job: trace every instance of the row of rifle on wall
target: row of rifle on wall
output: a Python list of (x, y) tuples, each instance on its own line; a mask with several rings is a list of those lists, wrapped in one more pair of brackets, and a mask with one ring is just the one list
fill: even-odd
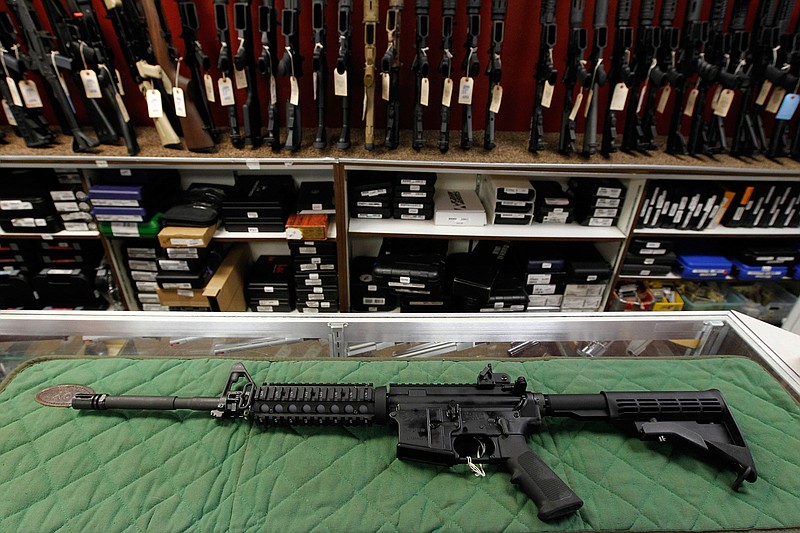
[[(132, 156), (139, 151), (119, 72), (122, 67), (138, 86), (163, 146), (211, 153), (222, 138), (212, 116), (211, 103), (226, 109), (228, 135), (233, 146), (297, 150), (302, 146), (300, 83), (304, 75), (299, 24), (302, 0), (285, 0), (280, 11), (273, 0), (261, 0), (255, 21), (250, 0), (233, 2), (233, 20), (229, 19), (228, 0), (213, 0), (219, 48), (217, 64), (221, 77), (215, 82), (209, 74), (211, 60), (197, 41), (201, 23), (194, 0), (178, 0), (183, 53), (175, 46), (159, 0), (102, 0), (116, 35), (104, 35), (90, 0), (41, 0), (53, 34), (43, 30), (32, 0), (5, 0), (12, 14), (0, 11), (0, 94), (7, 119), (29, 147), (47, 147), (57, 140), (42, 112), (45, 99), (28, 73), (37, 73), (64, 133), (71, 135), (75, 152), (92, 152), (101, 144), (124, 144)], [(711, 0), (710, 15), (703, 21), (704, 0), (687, 0), (682, 27), (675, 26), (678, 0), (663, 0), (656, 25), (656, 0), (639, 1), (638, 25), (633, 26), (633, 0), (618, 0), (611, 58), (604, 56), (609, 41), (608, 0), (595, 1), (591, 34), (584, 26), (585, 0), (570, 0), (568, 38), (565, 72), (559, 73), (554, 64), (557, 32), (555, 0), (541, 0), (540, 39), (528, 150), (534, 153), (546, 149), (544, 123), (560, 78), (564, 97), (558, 152), (583, 154), (657, 151), (656, 117), (674, 100), (664, 147), (670, 154), (800, 157), (800, 126), (790, 132), (790, 124), (800, 101), (800, 38), (788, 30), (795, 0), (761, 0), (751, 32), (746, 29), (750, 0), (734, 0), (728, 17), (728, 0)], [(338, 0), (338, 49), (333, 70), (328, 68), (326, 0), (311, 0), (314, 51), (310, 51), (317, 124), (312, 146), (350, 148), (355, 69), (352, 59), (352, 0)], [(383, 147), (395, 150), (400, 144), (401, 17), (404, 0), (388, 0), (386, 53), (378, 57), (379, 0), (363, 0), (364, 58), (362, 117), (367, 150), (382, 145), (375, 141), (376, 88), (386, 103)], [(451, 106), (462, 105), (460, 147), (466, 151), (473, 146), (472, 108), (475, 83), (481, 83), (478, 44), (483, 0), (463, 0), (467, 13), (466, 40), (460, 59), (454, 46), (457, 0), (443, 0), (439, 77), (441, 93), (438, 149), (445, 153), (450, 147)], [(412, 122), (412, 147), (418, 151), (426, 146), (422, 123), (427, 108), (435, 107), (431, 89), (429, 0), (415, 0), (416, 50), (411, 69), (415, 76)], [(502, 101), (501, 56), (508, 0), (491, 0), (491, 37), (483, 146), (488, 151), (496, 146), (495, 125)], [(340, 133), (329, 140), (326, 125), (330, 81), (341, 108)], [(95, 135), (87, 135), (76, 118), (73, 98), (81, 99)], [(729, 142), (724, 122), (736, 98), (741, 108)], [(114, 58), (105, 38), (117, 39), (124, 57)], [(582, 147), (577, 145), (576, 121), (585, 120)], [(775, 114), (774, 126), (767, 136), (763, 116)], [(534, 18), (520, 3), (510, 3), (522, 9), (516, 15)], [(598, 124), (599, 108), (604, 108), (604, 123)], [(242, 102), (233, 88), (247, 91)], [(287, 87), (275, 79), (288, 79)]]

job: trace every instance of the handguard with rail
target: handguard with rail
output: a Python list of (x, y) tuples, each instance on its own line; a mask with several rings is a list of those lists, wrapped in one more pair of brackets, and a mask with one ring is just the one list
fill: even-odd
[(611, 423), (645, 440), (686, 445), (735, 471), (734, 491), (745, 481), (756, 482), (756, 468), (746, 442), (722, 394), (717, 390), (676, 392), (603, 392), (596, 394), (547, 394), (527, 391), (527, 382), (522, 376), (512, 381), (508, 374), (494, 372), (490, 364), (480, 372), (475, 384), (393, 384), (378, 388), (368, 384), (330, 384), (286, 383), (257, 385), (242, 363), (235, 363), (220, 397), (114, 396), (103, 394), (78, 394), (72, 400), (72, 408), (91, 410), (123, 409), (168, 410), (184, 409), (208, 411), (216, 418), (244, 418), (266, 426), (349, 426), (387, 424), (398, 430), (397, 456), (405, 460), (444, 466), (467, 464), (476, 471), (482, 471), (482, 464), (498, 464), (511, 473), (511, 482), (519, 486), (537, 505), (539, 519), (549, 520), (575, 513), (584, 503), (528, 446), (527, 437), (541, 429), (544, 417), (566, 417), (584, 421), (603, 421)]

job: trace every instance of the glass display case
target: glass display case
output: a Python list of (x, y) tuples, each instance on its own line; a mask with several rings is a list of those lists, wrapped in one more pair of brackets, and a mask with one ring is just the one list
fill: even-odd
[(563, 315), (495, 314), (432, 315), (420, 314), (337, 314), (323, 315), (278, 314), (267, 317), (251, 313), (240, 314), (93, 312), (30, 312), (10, 311), (0, 313), (0, 370), (4, 375), (25, 359), (47, 356), (167, 357), (171, 358), (210, 357), (280, 360), (334, 357), (399, 359), (520, 358), (568, 357), (575, 358), (610, 357), (665, 358), (728, 355), (749, 357), (769, 370), (791, 392), (800, 399), (800, 360), (794, 352), (798, 336), (734, 312), (641, 313), (608, 313)]

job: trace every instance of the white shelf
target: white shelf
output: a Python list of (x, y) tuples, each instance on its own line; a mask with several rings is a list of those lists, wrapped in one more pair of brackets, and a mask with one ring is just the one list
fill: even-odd
[(634, 236), (661, 236), (695, 238), (716, 237), (745, 237), (749, 238), (760, 237), (800, 237), (800, 228), (732, 228), (720, 226), (715, 228), (698, 231), (652, 228), (638, 228), (633, 231)]
[(567, 240), (608, 241), (626, 239), (624, 234), (618, 227), (596, 228), (572, 224), (495, 225), (477, 226), (437, 226), (431, 221), (414, 221), (393, 219), (373, 220), (351, 218), (349, 228), (350, 234), (363, 235), (408, 236), (422, 236), (449, 238), (492, 239)]
[(93, 239), (99, 237), (99, 231), (68, 231), (64, 230), (56, 233), (7, 233), (0, 230), (0, 238), (12, 240), (15, 239), (38, 239), (42, 240), (65, 239)]

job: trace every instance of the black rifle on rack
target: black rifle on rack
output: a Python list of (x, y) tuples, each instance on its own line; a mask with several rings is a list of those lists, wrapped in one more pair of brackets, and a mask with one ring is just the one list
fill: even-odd
[(439, 67), (440, 73), (443, 78), (443, 95), (440, 116), (439, 150), (443, 153), (449, 151), (450, 135), (450, 123), (453, 87), (452, 72), (452, 62), (453, 56), (452, 52), (454, 31), (454, 26), (457, 4), (456, 0), (442, 0), (442, 58)]
[[(778, 48), (775, 52), (776, 60), (766, 68), (765, 73), (766, 79), (770, 81), (774, 87), (779, 87), (784, 90), (786, 94), (798, 94), (798, 68), (800, 61), (798, 57), (798, 48), (800, 44), (800, 37), (797, 32), (791, 33), (787, 31), (789, 20), (794, 10), (794, 0), (790, 0), (779, 3), (775, 24), (779, 32)], [(780, 111), (774, 122), (772, 133), (766, 152), (768, 157), (775, 158), (790, 155), (790, 143), (788, 133), (788, 125), (792, 118), (779, 117)]]
[(399, 145), (400, 115), (400, 68), (401, 64), (400, 57), (401, 17), (404, 4), (404, 0), (390, 0), (387, 15), (387, 22), (386, 26), (388, 47), (381, 61), (381, 71), (384, 78), (388, 75), (389, 82), (388, 99), (386, 113), (385, 147), (389, 149), (396, 149)]
[(552, 97), (558, 74), (553, 62), (553, 50), (556, 44), (557, 36), (557, 31), (555, 7), (556, 0), (542, 0), (541, 4), (540, 23), (541, 32), (538, 58), (535, 75), (536, 81), (536, 89), (532, 114), (528, 150), (533, 153), (544, 150), (546, 145), (543, 139), (544, 131), (543, 109), (550, 109)]
[[(222, 75), (222, 80), (232, 80), (233, 74), (232, 46), (228, 13), (228, 0), (214, 0), (215, 23), (220, 47), (217, 65)], [(230, 91), (229, 96), (224, 103), (220, 102), (227, 110), (228, 116), (229, 135), (233, 146), (237, 148), (242, 148), (244, 144), (240, 129), (238, 111), (235, 101), (235, 91)]]
[(91, 0), (67, 0), (67, 10), (72, 15), (69, 22), (80, 40), (78, 44), (78, 56), (87, 62), (96, 73), (105, 105), (113, 116), (116, 133), (122, 137), (129, 155), (136, 155), (140, 150), (128, 111), (122, 98), (124, 92), (114, 58), (102, 34), (96, 14), (92, 6)]
[[(588, 76), (583, 55), (588, 43), (588, 35), (586, 29), (582, 28), (585, 0), (571, 0), (570, 9), (570, 24), (566, 62), (566, 69), (564, 79), (565, 95), (559, 143), (559, 153), (568, 154), (576, 152), (576, 124), (575, 120), (583, 98), (583, 83)], [(573, 99), (574, 88), (577, 84), (581, 88), (577, 98)]]
[(4, 101), (7, 118), (15, 133), (23, 139), (27, 147), (36, 148), (47, 147), (56, 142), (56, 136), (45, 119), (40, 108), (26, 108), (21, 99), (17, 85), (20, 80), (24, 79), (26, 58), (19, 48), (16, 30), (7, 12), (0, 12), (0, 62), (3, 72), (0, 76), (0, 98)]
[(327, 147), (327, 136), (325, 123), (328, 74), (326, 51), (326, 25), (325, 16), (326, 0), (313, 0), (312, 7), (312, 23), (314, 46), (312, 61), (314, 84), (314, 97), (317, 106), (318, 124), (313, 146), (320, 149)]
[[(750, 45), (750, 34), (746, 30), (746, 23), (750, 0), (735, 0), (727, 32), (723, 38), (723, 56), (719, 62), (719, 73), (717, 81), (722, 90), (727, 89), (737, 91), (749, 80), (749, 71), (745, 68), (747, 64), (746, 58)], [(706, 144), (704, 148), (704, 154), (710, 155), (728, 152), (727, 135), (725, 129), (724, 118), (712, 112), (706, 135)]]
[(302, 76), (302, 65), (303, 59), (300, 53), (300, 45), (299, 22), (301, 6), (300, 0), (286, 0), (282, 12), (281, 32), (285, 39), (285, 52), (279, 64), (279, 68), (281, 75), (289, 77), (290, 81), (290, 96), (287, 102), (287, 118), (286, 123), (287, 131), (286, 146), (293, 152), (300, 149), (302, 140), (302, 128), (299, 86), (299, 80)]
[[(607, 155), (617, 151), (616, 139), (617, 135), (617, 112), (625, 109), (628, 100), (627, 96), (634, 83), (634, 73), (631, 67), (632, 53), (632, 48), (634, 44), (634, 29), (630, 26), (631, 16), (632, 0), (619, 0), (617, 5), (614, 46), (608, 78), (609, 86), (608, 103), (604, 120), (600, 154)], [(636, 112), (632, 110), (627, 113)]]
[[(699, 55), (696, 66), (697, 76), (696, 86), (689, 90), (683, 114), (691, 118), (689, 134), (687, 141), (687, 151), (688, 155), (703, 154), (707, 153), (709, 124), (706, 119), (706, 102), (709, 89), (718, 82), (723, 69), (727, 67), (725, 63), (730, 61), (730, 44), (729, 37), (724, 31), (724, 25), (727, 9), (727, 0), (712, 0), (711, 12), (708, 24), (708, 34), (707, 41)], [(718, 84), (719, 95), (723, 89), (722, 84)], [(715, 116), (715, 111), (712, 107), (711, 116)]]
[(365, 149), (372, 150), (374, 146), (374, 124), (375, 80), (376, 69), (375, 65), (377, 54), (376, 44), (379, 9), (379, 0), (364, 0), (363, 8), (364, 12), (363, 20), (365, 35), (365, 67), (363, 83), (365, 88), (364, 105), (365, 135)]
[[(460, 101), (468, 102), (463, 104), (461, 140), (460, 144), (461, 148), (466, 150), (471, 149), (474, 143), (472, 125), (472, 91), (474, 84), (474, 78), (480, 73), (480, 65), (477, 53), (481, 21), (480, 11), (481, 7), (481, 0), (467, 0), (467, 38), (464, 46), (466, 50), (465, 56), (462, 66), (464, 77), (461, 81), (458, 92)], [(467, 93), (465, 99), (461, 100), (464, 92)], [(464, 91), (465, 85), (469, 85), (468, 90)]]
[[(747, 59), (747, 70), (749, 75), (742, 86), (743, 94), (743, 102), (731, 144), (730, 155), (737, 157), (752, 157), (767, 149), (768, 145), (762, 116), (772, 84), (766, 77), (767, 66), (774, 64), (773, 51), (779, 44), (779, 30), (775, 23), (775, 12), (776, 0), (764, 0), (759, 3), (757, 16)], [(778, 91), (784, 91), (779, 88), (771, 93), (773, 98), (777, 99)], [(786, 0), (782, 0), (782, 4), (786, 5)]]
[(675, 96), (675, 102), (672, 112), (665, 150), (668, 154), (688, 155), (687, 142), (681, 131), (682, 118), (684, 114), (684, 102), (690, 79), (697, 74), (697, 65), (708, 39), (708, 21), (701, 21), (703, 5), (703, 0), (689, 0), (686, 10), (683, 26), (682, 43), (679, 56), (677, 59), (676, 68), (681, 75), (680, 79), (673, 85)]
[(161, 116), (152, 118), (154, 125), (162, 146), (170, 148), (181, 148), (181, 126), (175, 113), (172, 99), (167, 96), (172, 90), (172, 81), (169, 74), (163, 70), (157, 62), (146, 31), (143, 17), (132, 0), (104, 0), (103, 4), (108, 17), (111, 21), (129, 72), (144, 99), (149, 94), (160, 99), (162, 112)]
[(72, 69), (72, 62), (70, 58), (62, 55), (52, 48), (53, 36), (42, 30), (33, 5), (29, 0), (7, 0), (7, 4), (13, 11), (22, 30), (22, 36), (27, 52), (26, 57), (27, 69), (39, 73), (46, 83), (46, 89), (61, 124), (63, 133), (73, 136), (72, 149), (76, 152), (90, 152), (99, 145), (99, 141), (89, 136), (83, 132), (78, 122), (67, 90), (63, 84), (59, 69), (68, 70)]
[(266, 78), (269, 89), (269, 99), (267, 103), (267, 116), (268, 122), (263, 135), (264, 144), (276, 150), (280, 148), (280, 117), (276, 82), (275, 77), (278, 71), (278, 57), (277, 24), (278, 16), (274, 0), (262, 0), (262, 5), (259, 6), (259, 29), (261, 36), (262, 52), (257, 61), (259, 73)]
[(189, 90), (194, 91), (190, 98), (194, 101), (205, 128), (215, 143), (219, 142), (220, 134), (214, 123), (205, 88), (204, 78), (200, 70), (209, 71), (212, 62), (202, 48), (197, 38), (197, 34), (200, 24), (194, 0), (177, 0), (182, 30), (180, 37), (184, 40), (184, 49), (183, 62), (189, 70), (192, 82), (189, 86)]
[(338, 24), (337, 29), (339, 45), (337, 60), (334, 76), (338, 76), (340, 81), (335, 84), (336, 94), (342, 98), (342, 128), (336, 146), (341, 149), (350, 149), (350, 89), (352, 54), (352, 0), (339, 0), (338, 11)]
[(423, 133), (423, 107), (427, 107), (429, 92), (429, 62), (427, 54), (428, 50), (429, 24), (429, 0), (416, 0), (415, 4), (416, 24), (416, 53), (412, 68), (416, 75), (416, 80), (414, 101), (412, 147), (416, 150), (420, 150), (424, 146)]
[(584, 81), (584, 88), (588, 91), (585, 115), (586, 119), (582, 153), (583, 157), (589, 157), (595, 154), (597, 149), (597, 132), (599, 91), (601, 87), (605, 85), (607, 77), (603, 63), (603, 53), (608, 41), (607, 15), (608, 11), (608, 0), (595, 0), (595, 6), (593, 22), (593, 45), (589, 60), (592, 67), (592, 73)]
[(500, 55), (504, 38), (505, 19), (507, 7), (507, 0), (492, 0), (492, 25), (491, 44), (489, 52), (489, 62), (487, 66), (487, 74), (489, 78), (489, 94), (487, 104), (484, 141), (484, 149), (489, 150), (495, 149), (495, 131), (496, 115), (499, 110), (500, 103), (502, 96), (502, 89), (500, 85), (502, 73), (502, 65)]
[(239, 42), (239, 47), (233, 57), (234, 69), (238, 87), (246, 86), (246, 96), (242, 107), (243, 115), (243, 135), (245, 145), (256, 147), (261, 144), (261, 129), (262, 125), (260, 107), (260, 98), (257, 87), (257, 77), (255, 71), (256, 67), (254, 58), (255, 40), (250, 0), (242, 0), (234, 3), (234, 25)]
[(511, 481), (533, 500), (541, 520), (550, 520), (575, 513), (584, 503), (528, 445), (528, 436), (542, 428), (545, 417), (561, 417), (584, 421), (608, 422), (642, 440), (681, 445), (700, 453), (701, 457), (733, 471), (737, 476), (731, 487), (736, 491), (746, 481), (753, 484), (757, 479), (757, 470), (749, 448), (728, 404), (719, 390), (662, 392), (658, 391), (614, 392), (607, 391), (593, 394), (546, 394), (527, 390), (527, 380), (521, 376), (514, 380), (507, 374), (494, 372), (491, 365), (483, 369), (473, 384), (392, 384), (376, 387), (371, 384), (296, 383), (256, 383), (241, 362), (232, 367), (221, 395), (212, 397), (138, 396), (98, 394), (77, 394), (71, 401), (72, 409), (101, 411), (129, 409), (167, 411), (179, 409), (207, 411), (216, 419), (246, 419), (264, 427), (365, 426), (376, 424), (388, 425), (398, 432), (397, 455), (404, 460), (443, 466), (467, 464), (478, 474), (483, 473), (482, 464), (496, 464), (511, 473)]

